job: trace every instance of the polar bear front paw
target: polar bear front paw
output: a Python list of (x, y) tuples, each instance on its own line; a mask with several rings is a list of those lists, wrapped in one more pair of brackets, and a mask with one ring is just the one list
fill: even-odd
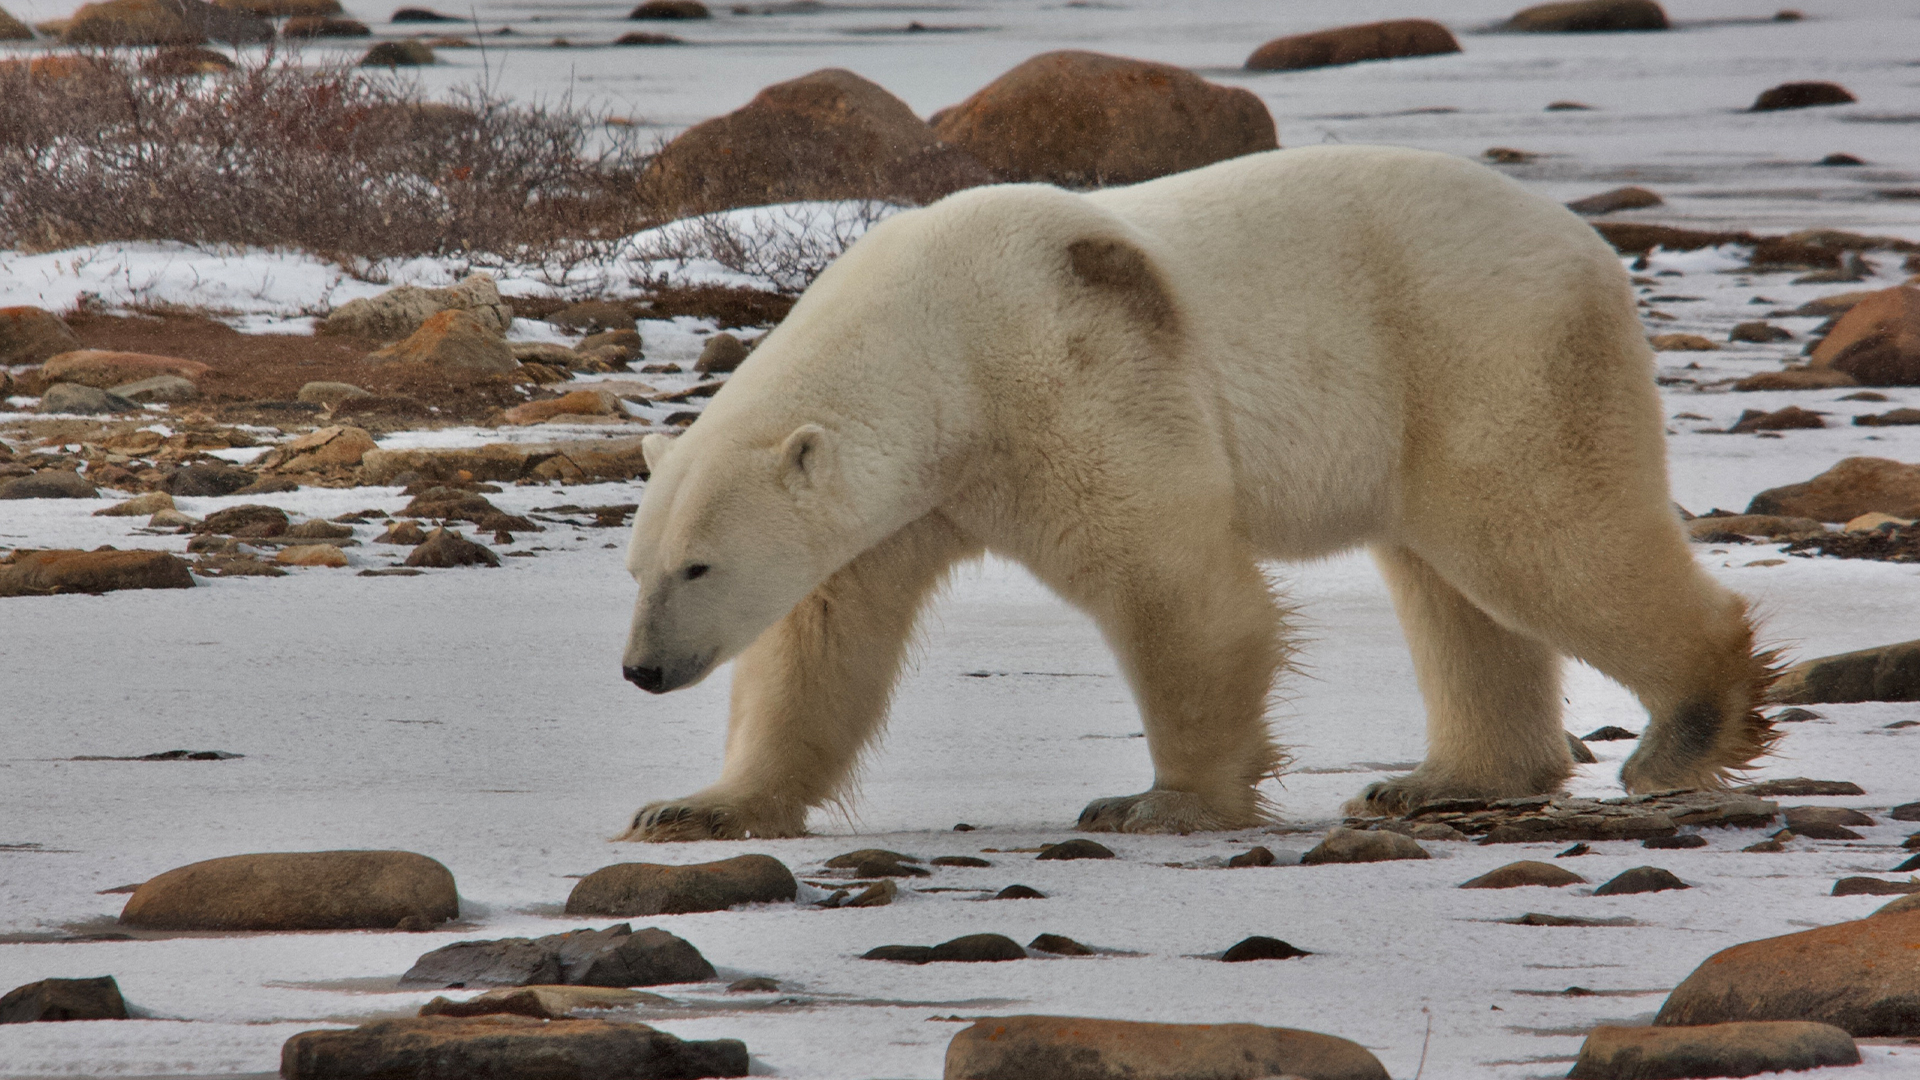
[(1081, 831), (1173, 834), (1238, 829), (1262, 824), (1265, 819), (1253, 805), (1244, 813), (1223, 812), (1209, 807), (1200, 795), (1190, 792), (1156, 789), (1134, 795), (1095, 800), (1082, 811), (1076, 827)]
[(628, 832), (614, 839), (625, 841), (658, 842), (681, 842), (701, 840), (792, 837), (804, 835), (805, 809), (801, 808), (788, 812), (757, 811), (754, 803), (740, 801), (722, 794), (697, 793), (688, 797), (649, 804), (635, 814)]

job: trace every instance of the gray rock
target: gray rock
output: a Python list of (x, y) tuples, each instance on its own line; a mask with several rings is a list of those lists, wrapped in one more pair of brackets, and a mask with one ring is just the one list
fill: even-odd
[(1331, 829), (1322, 842), (1302, 856), (1302, 865), (1317, 865), (1343, 863), (1358, 863), (1431, 858), (1430, 854), (1410, 837), (1387, 831), (1365, 831), (1343, 828)]
[(1902, 804), (1891, 808), (1887, 816), (1893, 820), (1908, 822), (1920, 821), (1920, 801)]
[(1070, 956), (1087, 956), (1094, 955), (1094, 950), (1070, 938), (1060, 935), (1048, 933), (1042, 933), (1026, 946), (1031, 950), (1055, 955)]
[(303, 385), (296, 395), (296, 401), (322, 405), (329, 409), (337, 407), (341, 402), (357, 398), (370, 397), (370, 392), (350, 383), (326, 381), (313, 381)]
[(408, 337), (433, 315), (448, 309), (465, 310), (477, 316), (497, 335), (504, 335), (513, 321), (511, 307), (501, 298), (491, 275), (474, 274), (449, 289), (433, 289), (402, 285), (377, 296), (352, 300), (332, 312), (318, 327), (318, 333), (347, 335), (384, 341)]
[(58, 383), (46, 389), (36, 410), (43, 414), (66, 414), (89, 415), (118, 413), (138, 410), (135, 403), (108, 391), (75, 383)]
[(1809, 660), (1785, 670), (1775, 684), (1770, 695), (1773, 701), (1787, 704), (1846, 703), (1869, 701), (1920, 701), (1920, 641), (1910, 641)]
[(1576, 764), (1596, 764), (1598, 760), (1582, 739), (1570, 732), (1566, 732), (1566, 738), (1571, 756)]
[(113, 976), (103, 976), (92, 978), (66, 979), (47, 979), (17, 987), (0, 997), (0, 1024), (63, 1021), (128, 1019), (126, 1006)]
[(929, 962), (998, 962), (1027, 959), (1026, 951), (1016, 942), (1000, 934), (983, 933), (963, 936), (932, 946), (928, 958)]
[(727, 373), (736, 370), (739, 364), (747, 357), (749, 350), (738, 338), (728, 332), (720, 332), (708, 337), (694, 366), (694, 371), (702, 373)]
[(1660, 868), (1644, 866), (1625, 871), (1597, 888), (1593, 896), (1611, 896), (1686, 889), (1691, 888), (1670, 872)]
[(874, 948), (861, 956), (863, 960), (885, 961), (916, 964), (924, 964), (930, 961), (933, 950), (927, 946), (901, 945), (888, 945)]
[(240, 467), (208, 462), (201, 462), (182, 467), (168, 476), (165, 489), (172, 495), (186, 497), (224, 496), (233, 494), (254, 483), (259, 478), (250, 471)]
[(93, 498), (98, 492), (91, 483), (72, 470), (46, 469), (28, 476), (18, 477), (0, 484), (0, 499)]
[(108, 393), (136, 403), (166, 403), (191, 401), (199, 396), (198, 388), (192, 381), (176, 375), (161, 375), (115, 386)]
[(1787, 807), (1783, 812), (1787, 827), (1804, 835), (1808, 826), (1819, 824), (1847, 827), (1860, 826), (1869, 827), (1875, 824), (1874, 819), (1868, 815), (1858, 811), (1842, 807), (1812, 806)]
[(1911, 880), (1903, 882), (1860, 876), (1853, 876), (1838, 879), (1829, 894), (1835, 897), (1857, 895), (1908, 895), (1920, 893), (1920, 881)]
[(691, 944), (665, 931), (649, 927), (637, 932), (624, 923), (601, 930), (584, 929), (532, 939), (522, 938), (459, 942), (423, 954), (402, 977), (401, 986), (471, 987), (492, 986), (571, 985), (611, 987), (645, 986), (713, 979), (716, 972)]
[(759, 853), (712, 862), (688, 865), (625, 863), (602, 868), (580, 880), (571, 892), (565, 909), (568, 914), (632, 917), (727, 910), (741, 904), (792, 901), (797, 896), (797, 882), (788, 868), (776, 858)]

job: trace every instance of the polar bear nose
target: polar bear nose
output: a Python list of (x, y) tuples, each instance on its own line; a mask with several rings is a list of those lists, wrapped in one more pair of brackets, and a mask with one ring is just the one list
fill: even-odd
[(664, 673), (661, 667), (652, 667), (624, 666), (622, 670), (625, 678), (640, 688), (649, 692), (658, 694), (664, 692)]

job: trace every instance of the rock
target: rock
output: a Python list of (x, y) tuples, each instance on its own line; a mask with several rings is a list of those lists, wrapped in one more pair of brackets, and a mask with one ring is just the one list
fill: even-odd
[(714, 969), (689, 942), (656, 927), (634, 931), (629, 924), (623, 923), (601, 930), (582, 929), (535, 939), (519, 938), (458, 942), (423, 954), (399, 981), (402, 986), (522, 986), (554, 984), (612, 987), (644, 986), (705, 981), (714, 977)]
[(306, 16), (290, 18), (281, 29), (282, 37), (290, 40), (357, 37), (371, 36), (371, 30), (366, 24), (355, 19)]
[(1595, 764), (1598, 760), (1581, 739), (1567, 731), (1566, 739), (1572, 760), (1577, 764)]
[(1751, 321), (1736, 324), (1729, 332), (1729, 342), (1735, 342), (1765, 344), (1792, 340), (1793, 336), (1788, 330), (1763, 321)]
[(1920, 893), (1914, 893), (1902, 897), (1882, 906), (1869, 915), (1870, 918), (1913, 912), (1920, 912)]
[(562, 328), (589, 334), (623, 330), (636, 333), (636, 322), (629, 308), (624, 305), (608, 301), (590, 300), (570, 304), (547, 316), (546, 321)]
[(1228, 868), (1265, 867), (1274, 865), (1276, 860), (1272, 851), (1264, 846), (1256, 846), (1246, 852), (1230, 857), (1227, 862)]
[(707, 7), (696, 0), (646, 0), (630, 12), (628, 18), (634, 20), (661, 20), (680, 21), (709, 19), (711, 15)]
[(162, 491), (155, 491), (145, 493), (109, 507), (94, 511), (93, 516), (115, 517), (120, 516), (148, 516), (164, 510), (174, 510), (174, 503), (171, 495)]
[(1857, 380), (1843, 372), (1794, 367), (1775, 372), (1764, 372), (1738, 380), (1732, 386), (1732, 390), (1745, 392), (1750, 391), (1823, 389), (1841, 388), (1859, 385)]
[(1769, 694), (1774, 701), (1789, 704), (1844, 703), (1867, 701), (1920, 701), (1920, 639), (1804, 661), (1783, 671)]
[(447, 310), (463, 310), (475, 316), (497, 336), (504, 336), (514, 318), (511, 307), (501, 298), (493, 278), (486, 274), (472, 274), (451, 288), (437, 289), (402, 285), (377, 296), (352, 300), (333, 311), (316, 329), (318, 334), (345, 335), (384, 341), (403, 339), (417, 331), (431, 316)]
[(693, 369), (701, 373), (726, 373), (734, 371), (748, 355), (748, 349), (738, 338), (729, 333), (723, 331), (714, 334), (706, 340)]
[(1920, 287), (1904, 285), (1869, 293), (1846, 311), (1810, 354), (1813, 369), (1838, 371), (1849, 375), (1865, 386), (1920, 385)]
[(629, 32), (623, 34), (612, 43), (618, 46), (660, 46), (685, 44), (685, 39), (673, 35), (649, 32)]
[(199, 394), (197, 386), (189, 380), (174, 375), (161, 375), (114, 386), (108, 392), (133, 403), (166, 403), (190, 401), (196, 399)]
[(1586, 879), (1563, 868), (1539, 861), (1524, 860), (1511, 863), (1472, 879), (1458, 886), (1463, 889), (1501, 889), (1528, 886), (1562, 887), (1568, 885), (1586, 883)]
[(273, 34), (271, 23), (249, 14), (216, 7), (201, 0), (106, 0), (82, 5), (68, 21), (60, 37), (68, 45), (109, 46), (195, 45), (212, 38), (237, 44), (268, 42)]
[(1595, 889), (1593, 896), (1611, 896), (1675, 890), (1683, 890), (1691, 888), (1668, 871), (1654, 867), (1643, 866), (1627, 870)]
[(1110, 859), (1115, 857), (1114, 852), (1099, 843), (1083, 838), (1075, 838), (1064, 842), (1047, 845), (1036, 856), (1036, 860), (1051, 860)]
[(882, 849), (861, 849), (830, 858), (823, 864), (828, 868), (849, 870), (857, 877), (863, 878), (878, 877), (929, 877), (931, 872), (911, 864), (921, 861), (915, 857)]
[(336, 546), (327, 544), (292, 545), (280, 550), (274, 560), (276, 564), (284, 566), (338, 568), (348, 566), (347, 556)]
[[(34, 37), (32, 29), (4, 10), (0, 8), (0, 41), (19, 41), (30, 40)], [(0, 363), (8, 362), (0, 358)]]
[(225, 74), (236, 69), (237, 65), (224, 54), (195, 45), (177, 45), (159, 49), (140, 64), (141, 73), (152, 78), (178, 78)]
[(1462, 49), (1447, 28), (1427, 19), (1402, 19), (1342, 27), (1273, 39), (1256, 49), (1244, 63), (1248, 70), (1299, 70), (1395, 58), (1457, 53)]
[(1862, 876), (1851, 876), (1837, 880), (1830, 894), (1836, 897), (1856, 895), (1907, 895), (1920, 893), (1920, 880), (1911, 880), (1904, 882), (1886, 880)]
[(1657, 351), (1715, 351), (1720, 349), (1720, 345), (1705, 337), (1697, 334), (1683, 333), (1656, 334), (1649, 338), (1650, 345)]
[(930, 865), (943, 867), (985, 868), (994, 865), (987, 860), (972, 856), (939, 856), (930, 860)]
[(612, 393), (602, 390), (576, 390), (557, 398), (530, 402), (506, 410), (503, 417), (506, 423), (516, 425), (528, 425), (566, 416), (579, 416), (626, 415), (619, 399)]
[(74, 471), (62, 469), (45, 469), (30, 475), (19, 477), (0, 483), (0, 500), (17, 499), (96, 498), (97, 491), (93, 484)]
[(513, 371), (517, 364), (510, 347), (479, 317), (465, 310), (447, 309), (430, 316), (404, 341), (388, 346), (368, 355), (368, 363), (415, 362), (456, 369), (498, 374)]
[(400, 39), (378, 43), (368, 49), (359, 62), (360, 67), (372, 67), (427, 66), (436, 63), (436, 58), (431, 48), (425, 42), (415, 39)]
[(446, 15), (430, 9), (415, 7), (404, 7), (395, 10), (390, 17), (390, 23), (446, 23), (463, 21), (460, 17)]
[(212, 462), (199, 462), (179, 469), (169, 475), (165, 483), (166, 490), (173, 495), (184, 497), (198, 497), (231, 495), (252, 484), (259, 479), (251, 471), (235, 466)]
[(792, 901), (797, 896), (797, 882), (784, 863), (768, 855), (751, 854), (713, 862), (679, 866), (643, 863), (624, 863), (602, 868), (577, 882), (565, 906), (566, 914), (629, 917), (725, 910), (742, 904)]
[(63, 382), (80, 384), (101, 389), (159, 375), (174, 375), (190, 380), (201, 379), (211, 373), (212, 368), (201, 362), (181, 358), (130, 352), (90, 349), (80, 349), (59, 354), (46, 360), (39, 373), (43, 384)]
[(442, 526), (437, 528), (405, 558), (404, 565), (411, 567), (447, 568), (470, 565), (499, 566), (499, 557), (485, 546), (468, 540)]
[[(1581, 737), (1583, 742), (1632, 740), (1638, 738), (1638, 734), (1614, 725), (1606, 725)], [(1817, 527), (1818, 523), (1812, 523)]]
[(1647, 208), (1661, 205), (1665, 202), (1659, 195), (1643, 187), (1628, 186), (1610, 190), (1567, 203), (1568, 209), (1583, 215), (1600, 215), (1622, 210)]
[(1713, 1024), (1695, 1027), (1649, 1027), (1597, 1026), (1589, 1032), (1567, 1080), (1646, 1080), (1653, 1077), (1743, 1077), (1765, 1072), (1782, 1072), (1858, 1064), (1861, 1060), (1853, 1038), (1845, 1031), (1827, 1024), (1799, 1021), (1764, 1021)]
[(374, 1021), (355, 1028), (308, 1031), (294, 1035), (282, 1048), (280, 1075), (285, 1080), (372, 1080), (402, 1077), (537, 1077), (541, 1080), (676, 1080), (687, 1077), (742, 1077), (748, 1075), (749, 1055), (744, 1043), (731, 1039), (687, 1041), (642, 1024), (591, 1019), (545, 1020), (519, 1016), (489, 1016), (473, 1018), (436, 1017)]
[(671, 1000), (660, 995), (624, 988), (557, 985), (538, 985), (491, 990), (460, 1002), (437, 996), (421, 1008), (418, 1015), (460, 1017), (499, 1015), (518, 1015), (554, 1020), (570, 1019), (579, 1011), (625, 1009), (641, 1006), (663, 1006), (672, 1004)]
[[(1866, 794), (1864, 790), (1853, 782), (1816, 780), (1800, 777), (1765, 781), (1742, 786), (1736, 791), (1761, 797), (1857, 796)], [(1789, 822), (1793, 812), (1789, 809)]]
[(1810, 518), (1747, 514), (1696, 518), (1685, 523), (1686, 530), (1692, 539), (1705, 542), (1725, 542), (1724, 537), (1733, 536), (1741, 538), (1756, 537), (1779, 540), (1795, 539), (1826, 534), (1826, 530), (1820, 522)]
[(1054, 955), (1073, 956), (1087, 956), (1094, 955), (1094, 950), (1070, 938), (1060, 935), (1043, 932), (1027, 945), (1028, 949)]
[(272, 450), (261, 461), (262, 467), (293, 473), (314, 471), (332, 467), (353, 467), (360, 463), (367, 452), (376, 449), (377, 445), (369, 432), (359, 427), (335, 425), (317, 429)]
[(1019, 884), (1013, 884), (1004, 888), (991, 899), (998, 900), (1025, 899), (1045, 899), (1046, 895), (1030, 887)]
[(1017, 942), (1000, 934), (982, 933), (962, 936), (933, 946), (928, 956), (928, 962), (998, 962), (1027, 959), (1026, 952)]
[(1795, 829), (1783, 830), (1774, 837), (1778, 839), (1791, 839), (1797, 837), (1819, 840), (1858, 840), (1863, 839), (1862, 835), (1842, 825), (1816, 821), (1810, 821)]
[(682, 217), (733, 208), (802, 200), (869, 199), (920, 204), (961, 189), (993, 182), (993, 175), (964, 151), (946, 144), (903, 103), (879, 86), (843, 69), (826, 69), (765, 88), (740, 110), (694, 125), (660, 150), (639, 183), (643, 198), (665, 216)]
[(130, 897), (119, 918), (120, 924), (143, 929), (187, 931), (267, 931), (391, 929), (404, 918), (419, 917), (436, 924), (459, 916), (459, 904), (453, 876), (442, 864), (425, 856), (405, 851), (327, 851), (239, 855), (200, 862), (166, 872), (142, 884)]
[(1295, 947), (1284, 941), (1270, 937), (1255, 935), (1244, 939), (1231, 947), (1221, 956), (1221, 961), (1232, 963), (1265, 960), (1283, 960), (1312, 954)]
[(82, 343), (63, 320), (50, 312), (31, 306), (0, 307), (0, 366), (36, 364), (57, 355), (82, 350)]
[(1704, 836), (1697, 834), (1679, 834), (1672, 836), (1647, 838), (1642, 844), (1643, 848), (1657, 850), (1683, 850), (1700, 848), (1708, 846), (1708, 841)]
[(572, 367), (579, 358), (579, 354), (569, 347), (548, 342), (508, 341), (508, 346), (515, 359), (523, 363), (538, 363), (565, 370)]
[(882, 879), (868, 886), (858, 894), (844, 901), (839, 906), (845, 908), (858, 908), (886, 906), (897, 898), (899, 890), (897, 885), (892, 879)]
[(62, 382), (50, 386), (43, 392), (37, 411), (43, 414), (95, 415), (135, 411), (139, 408), (135, 403), (110, 392), (81, 384)]
[(623, 362), (631, 362), (643, 359), (643, 342), (637, 330), (617, 329), (590, 334), (579, 342), (574, 350), (583, 354), (610, 348), (619, 350), (619, 359)]
[(874, 948), (861, 956), (863, 960), (885, 961), (918, 964), (929, 963), (933, 949), (927, 946), (888, 945)]
[(1263, 1077), (1295, 1077), (1304, 1080), (1387, 1080), (1389, 1074), (1368, 1050), (1349, 1040), (1307, 1031), (1242, 1024), (1169, 1024), (1032, 1015), (985, 1018), (958, 1032), (947, 1047), (944, 1080), (1008, 1080), (1028, 1077), (1067, 1080), (1125, 1077), (1129, 1080), (1253, 1080)]
[(297, 393), (296, 400), (302, 402), (320, 404), (329, 409), (333, 409), (344, 401), (372, 396), (369, 392), (353, 384), (341, 382), (317, 381), (304, 384)]
[(1920, 910), (1879, 916), (1737, 945), (1712, 955), (1670, 994), (1654, 1022), (1662, 1026), (1706, 1025), (1731, 1021), (1802, 1020), (1832, 1024), (1857, 1037), (1908, 1037), (1920, 1035), (1920, 965), (1909, 960), (1920, 947)]
[(1910, 802), (1892, 807), (1888, 813), (1889, 818), (1896, 821), (1911, 822), (1920, 821), (1920, 802)]
[(1825, 424), (1820, 414), (1794, 406), (1788, 406), (1776, 411), (1766, 412), (1755, 410), (1745, 410), (1735, 423), (1727, 430), (1731, 433), (1748, 433), (1760, 431), (1824, 428)]
[(1835, 83), (1819, 81), (1785, 83), (1761, 92), (1749, 110), (1754, 112), (1784, 110), (1852, 103), (1858, 99), (1848, 91)]
[(217, 511), (207, 516), (195, 529), (196, 533), (228, 535), (246, 538), (266, 538), (284, 534), (290, 523), (285, 512), (276, 507), (256, 504), (242, 504)]
[(1784, 817), (1788, 827), (1804, 835), (1807, 826), (1819, 824), (1872, 827), (1875, 823), (1873, 818), (1861, 812), (1841, 807), (1809, 806), (1799, 806), (1784, 809)]
[(126, 1006), (114, 978), (110, 976), (73, 979), (51, 978), (17, 987), (0, 996), (0, 1024), (66, 1021), (128, 1019)]
[(731, 982), (726, 989), (729, 993), (752, 992), (777, 992), (780, 988), (780, 984), (774, 979), (763, 977), (750, 977)]
[(1593, 32), (1666, 30), (1669, 25), (1665, 12), (1655, 0), (1574, 0), (1567, 2), (1541, 4), (1523, 9), (1511, 17), (1505, 25), (1506, 29), (1524, 32)]
[(1920, 465), (1910, 465), (1882, 458), (1850, 457), (1809, 481), (1765, 490), (1751, 499), (1746, 513), (1808, 517), (1825, 522), (1843, 523), (1864, 513), (1876, 511), (1904, 518), (1920, 518)]
[(1920, 424), (1920, 409), (1908, 408), (1897, 408), (1884, 413), (1856, 416), (1853, 420), (1854, 426), (1908, 426)]
[(385, 532), (375, 542), (412, 546), (416, 546), (425, 542), (426, 534), (416, 521), (402, 519), (391, 522)]
[(120, 551), (110, 549), (94, 551), (61, 550), (17, 551), (0, 565), (0, 597), (84, 593), (95, 594), (128, 589), (190, 588), (194, 585), (188, 564), (173, 554), (161, 551)]
[(300, 523), (289, 528), (284, 535), (290, 538), (321, 540), (350, 538), (353, 534), (352, 526), (315, 518)]
[(1211, 84), (1181, 67), (1079, 51), (1043, 52), (1015, 67), (966, 100), (932, 117), (937, 136), (969, 152), (1003, 181), (1035, 181), (1074, 187), (1130, 184), (1278, 146), (1273, 121), (1260, 99), (1248, 90)]
[(1315, 847), (1302, 856), (1302, 865), (1372, 862), (1431, 858), (1430, 854), (1410, 837), (1387, 831), (1362, 831), (1336, 827)]

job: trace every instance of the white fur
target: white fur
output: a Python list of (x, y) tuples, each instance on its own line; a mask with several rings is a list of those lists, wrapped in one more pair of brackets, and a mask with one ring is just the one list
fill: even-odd
[(1570, 770), (1556, 693), (1560, 655), (1583, 658), (1639, 693), (1654, 721), (1626, 776), (1639, 789), (1714, 783), (1741, 759), (1734, 731), (1752, 703), (1751, 639), (1741, 602), (1695, 568), (1668, 502), (1660, 411), (1628, 281), (1613, 251), (1576, 217), (1480, 166), (1437, 154), (1387, 148), (1324, 147), (1257, 154), (1136, 186), (1081, 195), (1032, 184), (970, 190), (880, 224), (823, 274), (682, 437), (646, 448), (655, 469), (636, 520), (628, 565), (641, 590), (625, 664), (672, 690), (738, 655), (726, 765), (717, 785), (639, 813), (635, 839), (798, 834), (809, 808), (842, 795), (861, 749), (878, 729), (915, 614), (953, 562), (989, 549), (1016, 559), (1099, 622), (1135, 689), (1157, 774), (1152, 791), (1089, 806), (1082, 827), (1150, 831), (1240, 827), (1262, 820), (1255, 786), (1281, 759), (1266, 733), (1263, 705), (1287, 655), (1282, 608), (1268, 595), (1256, 563), (1371, 545), (1393, 587), (1429, 707), (1430, 756), (1418, 772), (1368, 794), (1382, 807), (1456, 795), (1517, 795), (1554, 790)]

